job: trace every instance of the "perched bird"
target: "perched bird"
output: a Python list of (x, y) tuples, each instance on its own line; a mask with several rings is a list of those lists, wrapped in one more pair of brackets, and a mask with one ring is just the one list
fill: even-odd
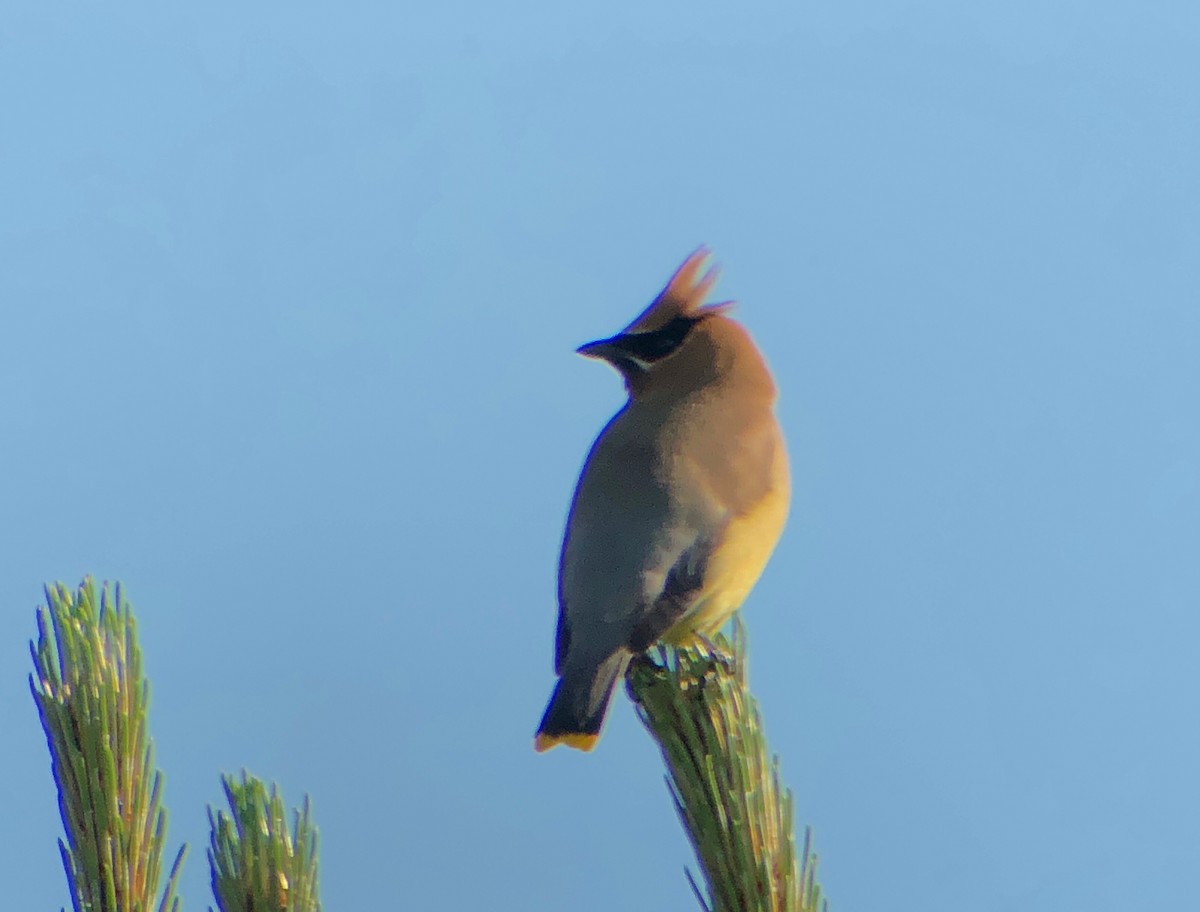
[(618, 335), (581, 346), (578, 353), (608, 362), (623, 376), (629, 398), (596, 439), (584, 465), (571, 506), (560, 559), (555, 670), (559, 678), (536, 735), (535, 748), (539, 753), (560, 743), (590, 751), (596, 744), (615, 685), (633, 657), (659, 641), (679, 643), (717, 631), (741, 604), (761, 574), (783, 528), (788, 510), (790, 487), (785, 443), (772, 410), (777, 391), (763, 358), (744, 328), (726, 315), (732, 303), (704, 304), (716, 277), (716, 268), (703, 271), (709, 252), (701, 247), (686, 260), (652, 304)]

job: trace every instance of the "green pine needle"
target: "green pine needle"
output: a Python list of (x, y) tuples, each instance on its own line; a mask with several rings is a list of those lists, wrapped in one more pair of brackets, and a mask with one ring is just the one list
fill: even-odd
[(167, 812), (161, 805), (162, 773), (154, 767), (153, 745), (147, 727), (149, 691), (136, 638), (136, 623), (119, 585), (112, 592), (106, 584), (98, 597), (94, 581), (88, 577), (74, 593), (61, 583), (46, 587), (47, 606), (38, 609), (38, 639), (30, 645), (35, 669), (29, 680), (50, 751), (66, 839), (58, 841), (75, 912), (180, 912), (176, 883), (187, 846), (179, 847), (160, 895), (159, 888), (167, 824)]
[(310, 802), (306, 796), (302, 808), (293, 812), (293, 828), (289, 833), (283, 800), (274, 784), (268, 792), (263, 782), (243, 772), (239, 781), (229, 774), (221, 778), (231, 813), (209, 809), (211, 841), (208, 853), (214, 894), (221, 912), (320, 912), (317, 876), (317, 832), (311, 817)]
[(720, 634), (715, 641), (684, 648), (660, 647), (633, 663), (627, 676), (627, 687), (643, 722), (660, 747), (668, 770), (667, 782), (679, 814), (703, 870), (708, 897), (704, 896), (689, 871), (687, 877), (701, 906), (709, 912), (827, 912), (816, 878), (816, 863), (808, 830), (798, 853), (794, 837), (792, 793), (781, 788), (778, 759), (769, 760), (759, 709), (747, 686), (745, 634), (739, 620), (732, 641)]

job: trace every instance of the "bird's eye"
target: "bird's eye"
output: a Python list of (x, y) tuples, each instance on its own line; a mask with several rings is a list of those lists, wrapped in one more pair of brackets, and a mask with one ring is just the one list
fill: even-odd
[(627, 334), (620, 337), (620, 346), (639, 362), (652, 363), (668, 356), (680, 346), (697, 321), (680, 315), (659, 329), (651, 332)]

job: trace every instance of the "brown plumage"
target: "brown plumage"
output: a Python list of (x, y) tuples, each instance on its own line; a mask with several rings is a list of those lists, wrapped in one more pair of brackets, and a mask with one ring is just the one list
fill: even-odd
[(679, 642), (718, 630), (739, 606), (759, 577), (782, 530), (789, 507), (789, 476), (784, 441), (772, 410), (777, 390), (763, 359), (745, 329), (726, 315), (730, 304), (705, 305), (705, 299), (716, 278), (716, 269), (703, 270), (709, 252), (703, 248), (690, 255), (653, 303), (617, 336), (584, 345), (579, 352), (611, 363), (624, 378), (630, 398), (594, 442), (578, 482), (567, 523), (559, 570), (559, 613), (555, 669), (560, 678), (538, 729), (534, 747), (541, 752), (561, 742), (588, 751), (596, 744), (615, 684), (633, 656), (660, 640)]

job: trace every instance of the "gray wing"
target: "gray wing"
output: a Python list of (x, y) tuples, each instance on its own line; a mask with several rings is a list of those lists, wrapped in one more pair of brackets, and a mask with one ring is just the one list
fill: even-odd
[(728, 517), (719, 512), (704, 512), (675, 499), (663, 480), (671, 468), (662, 464), (663, 456), (645, 443), (635, 443), (623, 432), (621, 411), (609, 424), (591, 449), (575, 493), (564, 539), (559, 576), (559, 615), (555, 670), (561, 674), (569, 653), (580, 661), (597, 660), (622, 647), (643, 651), (685, 611), (692, 592), (700, 588), (708, 552)]

